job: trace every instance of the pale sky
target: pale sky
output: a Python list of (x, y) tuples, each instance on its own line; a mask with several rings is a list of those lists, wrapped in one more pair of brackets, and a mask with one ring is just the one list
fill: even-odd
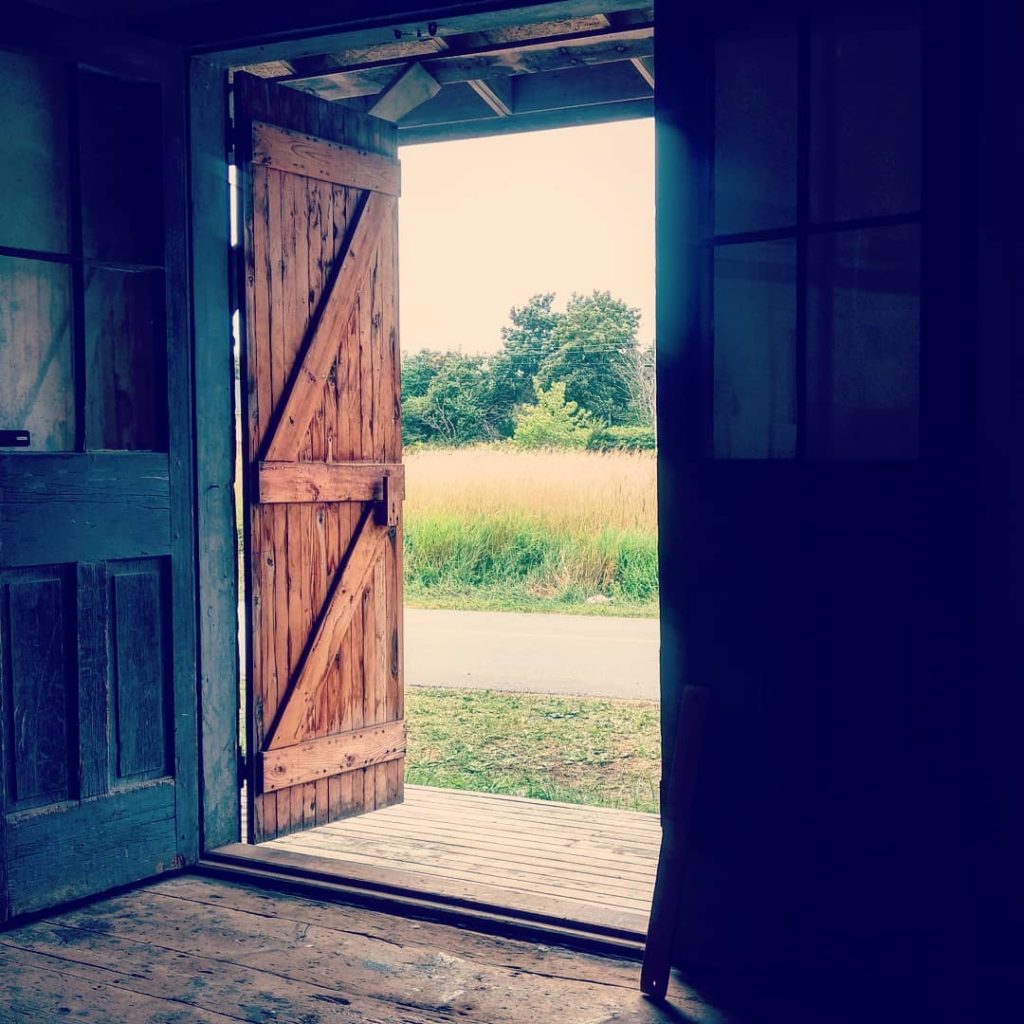
[(524, 304), (534, 293), (556, 291), (556, 308), (563, 308), (573, 291), (606, 290), (642, 311), (639, 339), (644, 346), (654, 340), (654, 127), (652, 118), (625, 122), (401, 148), (402, 196), (400, 203), (400, 326), (402, 350), (412, 352), (424, 348), (478, 353), (498, 350), (510, 307)]

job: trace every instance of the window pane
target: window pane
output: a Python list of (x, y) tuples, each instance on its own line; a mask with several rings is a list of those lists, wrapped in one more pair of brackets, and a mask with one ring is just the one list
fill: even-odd
[(919, 423), (919, 324), (920, 230), (914, 225), (814, 236), (808, 250), (808, 357), (807, 362), (808, 428), (807, 451), (812, 457), (842, 459), (909, 459), (917, 456)]
[(812, 221), (822, 222), (916, 211), (920, 206), (921, 154), (921, 29), (914, 23), (892, 21), (887, 24), (866, 15), (858, 22), (852, 18), (816, 25), (812, 34), (810, 166), (810, 205)]
[(795, 243), (788, 241), (723, 246), (716, 249), (714, 267), (714, 453), (716, 458), (788, 458), (796, 456), (795, 352)]
[(794, 23), (782, 29), (725, 28), (716, 43), (715, 59), (714, 140), (714, 231), (723, 234), (793, 225), (796, 220), (797, 138), (797, 37)]
[(67, 451), (75, 448), (75, 405), (72, 338), (72, 295), (70, 271), (65, 265), (0, 256), (0, 429), (31, 431), (31, 451)]
[(90, 449), (131, 449), (164, 450), (166, 446), (165, 334), (163, 273), (158, 271), (128, 273), (87, 267), (85, 297), (87, 373), (86, 445)]
[(67, 252), (69, 245), (69, 175), (68, 69), (55, 61), (0, 51), (0, 236), (0, 245), (51, 252)]
[(87, 257), (112, 261), (163, 265), (162, 155), (161, 94), (157, 85), (127, 81), (81, 69), (78, 74), (83, 235), (83, 250)]

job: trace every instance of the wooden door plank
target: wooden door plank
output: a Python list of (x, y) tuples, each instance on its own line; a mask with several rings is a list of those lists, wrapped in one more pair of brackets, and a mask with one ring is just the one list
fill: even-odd
[(298, 176), (303, 176), (362, 190), (372, 191), (396, 197), (400, 195), (400, 165), (398, 161), (379, 154), (257, 121), (253, 125), (253, 164), (264, 165)]
[[(258, 468), (258, 497), (261, 504), (312, 502), (383, 502), (385, 498), (400, 501), (405, 497), (404, 465), (397, 463), (359, 462), (334, 463), (313, 461), (309, 462), (260, 462)], [(385, 481), (389, 486), (385, 494)]]
[(370, 191), (353, 227), (349, 244), (336, 272), (327, 300), (312, 332), (305, 356), (282, 403), (277, 427), (267, 446), (266, 461), (289, 461), (295, 458), (331, 368), (338, 356), (337, 344), (372, 266), (374, 251), (383, 229), (393, 215), (394, 198)]
[(328, 603), (321, 616), (312, 640), (279, 717), (266, 742), (267, 750), (295, 744), (306, 737), (305, 729), (313, 707), (317, 689), (322, 681), (330, 660), (334, 658), (347, 633), (377, 564), (382, 556), (387, 534), (386, 529), (366, 519), (347, 562), (334, 583)]
[(273, 748), (260, 754), (264, 793), (326, 779), (332, 776), (370, 767), (402, 757), (406, 749), (406, 727), (404, 722), (387, 722), (340, 734), (324, 736), (287, 747)]

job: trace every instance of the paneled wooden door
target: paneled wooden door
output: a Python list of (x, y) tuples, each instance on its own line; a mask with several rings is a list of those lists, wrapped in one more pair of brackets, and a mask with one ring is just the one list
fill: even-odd
[(397, 202), (400, 178), (394, 126), (240, 74), (234, 82), (244, 254), (243, 391), (247, 597), (247, 687), (251, 841), (260, 841), (399, 802), (403, 797), (405, 737), (402, 670), (401, 511), (404, 481), (401, 460), (397, 283)]
[(183, 94), (180, 58), (111, 36), (94, 48), (88, 33), (59, 16), (40, 12), (0, 27), (0, 273), (0, 805), (0, 920), (129, 883), (193, 861), (198, 854), (194, 563), (190, 360), (184, 231)]

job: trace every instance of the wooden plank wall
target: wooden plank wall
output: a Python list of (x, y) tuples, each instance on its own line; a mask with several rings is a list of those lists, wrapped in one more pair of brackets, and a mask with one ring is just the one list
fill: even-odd
[[(256, 463), (308, 327), (340, 254), (361, 191), (254, 165), (246, 177), (243, 208), (255, 213), (245, 218), (247, 263), (245, 407), (249, 464)], [(276, 714), (302, 653), (301, 639), (307, 638), (340, 562), (352, 541), (363, 508), (358, 504), (255, 505), (250, 492), (247, 550), (259, 552), (248, 564), (251, 593), (249, 676), (251, 680), (250, 734), (257, 750)], [(391, 294), (397, 262), (396, 232), (386, 235), (336, 364), (299, 454), (301, 461), (397, 461), (400, 456), (400, 412), (397, 401), (398, 353), (397, 310)], [(382, 568), (357, 609), (353, 624), (328, 676), (308, 738), (314, 738), (400, 718), (403, 710), (399, 684), (401, 530), (390, 541), (386, 573)], [(258, 838), (270, 838), (401, 800), (404, 764), (398, 761), (352, 771), (341, 777), (293, 786), (254, 798), (254, 821)], [(295, 91), (276, 89), (248, 76), (236, 77), (236, 109), (248, 117), (393, 156), (397, 150), (393, 126), (361, 118)]]

